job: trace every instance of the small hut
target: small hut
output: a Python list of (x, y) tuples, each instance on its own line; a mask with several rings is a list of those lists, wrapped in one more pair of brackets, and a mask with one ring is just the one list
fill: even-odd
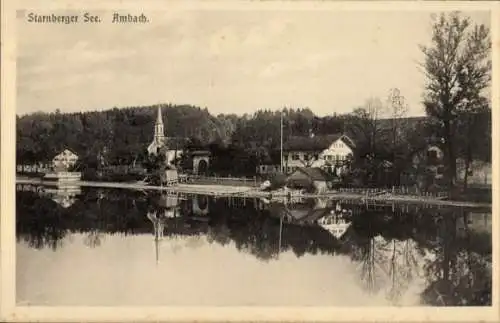
[(295, 170), (287, 179), (287, 186), (291, 188), (304, 189), (318, 193), (325, 192), (328, 188), (328, 180), (329, 176), (326, 172), (319, 168), (307, 167), (302, 167)]
[(161, 177), (161, 184), (169, 186), (173, 185), (177, 185), (179, 181), (179, 177), (178, 172), (176, 167), (172, 165), (167, 165), (164, 170)]

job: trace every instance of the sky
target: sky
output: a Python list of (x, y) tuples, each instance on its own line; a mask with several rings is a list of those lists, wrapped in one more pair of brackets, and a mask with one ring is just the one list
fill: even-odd
[[(133, 25), (111, 24), (112, 11), (95, 12), (104, 20), (100, 25), (75, 24), (71, 25), (43, 24), (28, 24), (22, 14), (18, 15), (17, 60), (17, 114), (21, 115), (38, 111), (51, 112), (58, 109), (62, 112), (105, 110), (115, 107), (150, 105), (161, 103), (190, 104), (206, 108), (213, 114), (226, 113), (252, 113), (258, 109), (309, 108), (318, 116), (350, 112), (371, 97), (385, 98), (391, 88), (398, 87), (409, 105), (409, 115), (424, 115), (421, 101), (425, 79), (418, 65), (423, 59), (418, 44), (429, 44), (431, 36), (431, 11), (297, 11), (275, 10), (189, 10), (173, 11), (145, 12), (151, 22), (147, 24)], [(475, 22), (489, 25), (489, 12), (464, 12)]]

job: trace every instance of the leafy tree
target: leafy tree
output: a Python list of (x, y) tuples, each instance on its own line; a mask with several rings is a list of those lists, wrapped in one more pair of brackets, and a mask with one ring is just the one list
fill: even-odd
[(489, 30), (483, 25), (471, 26), (470, 19), (461, 17), (459, 13), (455, 12), (447, 15), (441, 14), (433, 24), (431, 45), (421, 47), (425, 59), (422, 65), (427, 79), (425, 90), (425, 107), (428, 116), (435, 119), (438, 125), (437, 135), (444, 140), (444, 150), (447, 167), (446, 173), (449, 187), (453, 187), (456, 181), (457, 170), (456, 161), (457, 154), (456, 150), (457, 118), (460, 113), (472, 109), (483, 96), (483, 91), (489, 86), (491, 65), (489, 58), (490, 47)]

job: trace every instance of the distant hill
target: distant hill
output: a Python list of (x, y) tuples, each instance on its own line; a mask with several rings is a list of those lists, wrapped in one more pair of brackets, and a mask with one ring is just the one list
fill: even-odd
[[(38, 113), (17, 117), (16, 123), (17, 131), (17, 158), (27, 161), (47, 161), (64, 148), (69, 148), (81, 156), (98, 153), (106, 147), (111, 159), (130, 159), (142, 152), (152, 140), (154, 124), (156, 117), (157, 106), (133, 107), (96, 112), (70, 113)], [(226, 122), (226, 117), (214, 117), (205, 109), (187, 105), (162, 105), (162, 110), (165, 127), (165, 135), (172, 137), (195, 137), (206, 143), (216, 140), (228, 140), (233, 132), (231, 121)]]

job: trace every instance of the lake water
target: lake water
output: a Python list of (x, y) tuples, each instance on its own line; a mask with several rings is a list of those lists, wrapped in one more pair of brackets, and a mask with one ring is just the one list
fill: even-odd
[(168, 195), (157, 193), (126, 190), (78, 189), (73, 192), (46, 189), (41, 192), (31, 191), (33, 187), (22, 186), (17, 191), (17, 221), (16, 280), (18, 305), (101, 306), (123, 305), (128, 306), (365, 306), (395, 305), (420, 306), (491, 305), (491, 209), (440, 208), (414, 205), (368, 205), (351, 201), (315, 200), (281, 201), (277, 200)]

